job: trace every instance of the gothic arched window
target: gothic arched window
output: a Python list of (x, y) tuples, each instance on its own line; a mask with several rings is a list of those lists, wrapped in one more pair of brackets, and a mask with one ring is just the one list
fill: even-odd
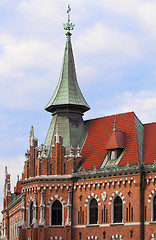
[(122, 217), (123, 213), (121, 212), (123, 212), (122, 207), (122, 201), (120, 197), (118, 196), (117, 196), (114, 201), (114, 223), (118, 223), (122, 222)]
[(156, 194), (155, 197), (153, 199), (153, 221), (156, 221)]
[(30, 203), (29, 214), (29, 225), (31, 226), (33, 218), (33, 202)]
[(94, 198), (90, 201), (89, 212), (89, 224), (97, 224), (98, 222), (98, 204), (95, 198)]
[(62, 203), (61, 205), (60, 201), (56, 200), (57, 201), (54, 201), (51, 207), (51, 225), (62, 225)]

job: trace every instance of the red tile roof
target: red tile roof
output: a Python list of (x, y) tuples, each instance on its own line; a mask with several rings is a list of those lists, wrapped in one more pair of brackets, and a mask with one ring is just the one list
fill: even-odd
[(106, 146), (107, 151), (108, 150), (110, 149), (114, 149), (123, 148), (124, 150), (125, 146), (125, 133), (123, 132), (119, 131), (115, 130), (117, 131), (113, 131), (110, 137)]
[(95, 167), (98, 169), (101, 165), (107, 153), (106, 146), (111, 135), (112, 134), (113, 126), (114, 121), (116, 121), (116, 129), (119, 131), (126, 132), (126, 150), (119, 164), (119, 166), (123, 166), (129, 163), (130, 165), (137, 164), (139, 163), (138, 148), (136, 131), (134, 118), (134, 114), (135, 113), (131, 112), (129, 113), (119, 114), (91, 120), (88, 120), (89, 127), (88, 128), (88, 136), (81, 152), (82, 157), (84, 162), (81, 169), (85, 168), (85, 170), (93, 169)]
[(144, 164), (151, 164), (155, 161), (154, 160), (156, 161), (156, 123), (148, 123), (150, 124), (145, 124), (144, 127), (144, 135), (143, 156)]

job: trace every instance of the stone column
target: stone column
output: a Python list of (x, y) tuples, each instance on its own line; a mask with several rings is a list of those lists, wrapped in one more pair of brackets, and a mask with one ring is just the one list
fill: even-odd
[(36, 194), (36, 190), (34, 193), (33, 207), (33, 217), (32, 224), (33, 228), (38, 228), (37, 217), (37, 207)]
[(68, 197), (67, 210), (67, 215), (66, 224), (64, 225), (69, 226), (71, 226), (71, 190), (69, 189), (68, 193)]
[(45, 225), (45, 217), (44, 219), (45, 214), (45, 210), (44, 197), (44, 193), (42, 190), (41, 194), (41, 198), (40, 209), (40, 216), (39, 225), (38, 223), (39, 227), (44, 227)]
[(20, 226), (22, 229), (26, 229), (26, 219), (25, 212), (26, 214), (25, 203), (25, 195), (23, 194), (22, 198), (21, 209), (20, 207), (21, 213), (21, 222)]

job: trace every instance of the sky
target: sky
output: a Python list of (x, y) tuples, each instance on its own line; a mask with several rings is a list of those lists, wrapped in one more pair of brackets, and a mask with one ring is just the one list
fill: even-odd
[(35, 137), (39, 139), (40, 144), (44, 142), (52, 116), (47, 112), (44, 109), (51, 97), (58, 83), (66, 39), (63, 25), (67, 20), (67, 5), (70, 4), (72, 9), (71, 14), (71, 22), (76, 25), (72, 35), (72, 43), (75, 61), (78, 82), (84, 96), (91, 108), (84, 116), (84, 119), (88, 119), (126, 112), (134, 111), (143, 124), (156, 121), (156, 20), (156, 0), (84, 0), (56, 0), (0, 0), (0, 183), (0, 210), (2, 210), (2, 205), (4, 178), (4, 171), (6, 164), (11, 175), (12, 191), (16, 182), (17, 176), (22, 174), (25, 158), (25, 153), (28, 147), (29, 135), (32, 124), (34, 127)]

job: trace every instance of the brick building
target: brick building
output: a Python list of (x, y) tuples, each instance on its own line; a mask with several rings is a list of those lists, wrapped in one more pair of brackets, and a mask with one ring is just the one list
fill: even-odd
[(83, 114), (90, 109), (82, 94), (77, 82), (76, 74), (71, 42), (71, 31), (74, 26), (70, 22), (70, 18), (68, 18), (68, 23), (63, 26), (67, 30), (66, 37), (66, 42), (62, 67), (59, 82), (54, 93), (45, 110), (52, 113), (52, 120), (45, 141), (44, 145), (38, 146), (38, 141), (34, 136), (34, 130), (32, 126), (30, 133), (29, 148), (25, 154), (24, 172), (22, 174), (22, 179), (17, 179), (17, 184), (12, 194), (10, 190), (10, 176), (6, 167), (5, 172), (5, 176), (2, 231), (2, 239), (37, 240), (79, 240), (100, 240), (104, 239), (111, 240), (128, 240), (132, 239), (149, 240), (156, 240), (156, 161), (156, 123), (142, 124), (135, 114), (132, 112), (115, 115), (84, 121)]

